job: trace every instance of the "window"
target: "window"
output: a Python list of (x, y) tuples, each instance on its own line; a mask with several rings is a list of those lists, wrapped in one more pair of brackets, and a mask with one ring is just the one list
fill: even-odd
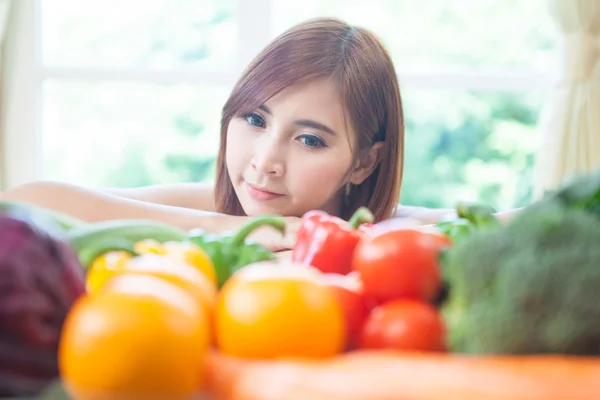
[[(239, 25), (236, 0), (154, 0), (143, 3), (112, 1), (81, 2), (72, 0), (60, 0), (49, 2), (38, 1), (41, 24), (41, 83), (39, 90), (42, 97), (41, 117), (42, 171), (44, 178), (57, 179), (90, 186), (138, 186), (164, 182), (210, 180), (218, 143), (220, 109), (237, 74)], [(64, 146), (67, 142), (72, 148), (65, 158)]]
[[(35, 71), (41, 79), (35, 91), (41, 102), (38, 134), (41, 144), (41, 178), (64, 180), (88, 186), (135, 186), (166, 182), (212, 180), (219, 139), (220, 109), (242, 68), (271, 39), (298, 21), (317, 16), (336, 16), (371, 29), (387, 44), (398, 70), (403, 91), (407, 127), (403, 203), (436, 207), (453, 206), (457, 200), (483, 200), (501, 209), (525, 204), (530, 199), (530, 177), (535, 147), (537, 117), (543, 103), (554, 52), (555, 32), (542, 0), (484, 0), (469, 3), (462, 0), (430, 0), (417, 4), (412, 0), (307, 0), (301, 3), (288, 0), (148, 0), (143, 2), (55, 0), (50, 2), (37, 0), (39, 61)], [(71, 149), (65, 153), (64, 144), (69, 142)]]
[[(229, 88), (225, 85), (196, 84), (164, 85), (145, 82), (99, 82), (91, 80), (63, 81), (54, 79), (44, 83), (43, 131), (44, 173), (46, 177), (89, 186), (132, 187), (164, 182), (211, 180), (213, 173), (214, 158), (218, 149), (218, 141), (220, 108), (226, 98)], [(71, 149), (66, 157), (64, 147), (68, 143)]]
[(530, 0), (526, 2), (515, 0), (482, 0), (475, 2), (456, 0), (429, 0), (418, 2), (411, 0), (378, 0), (367, 2), (360, 0), (306, 0), (302, 2), (274, 1), (272, 24), (275, 34), (283, 31), (289, 26), (305, 19), (317, 16), (331, 16), (343, 18), (350, 22), (362, 25), (380, 35), (390, 49), (395, 62), (400, 71), (423, 69), (431, 71), (450, 70), (458, 68), (485, 68), (520, 67), (526, 70), (535, 68), (543, 70), (551, 59), (554, 40), (554, 29), (545, 8), (546, 0)]

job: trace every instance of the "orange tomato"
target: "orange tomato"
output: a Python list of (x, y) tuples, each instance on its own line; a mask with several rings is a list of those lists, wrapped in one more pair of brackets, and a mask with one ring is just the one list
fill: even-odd
[(268, 262), (260, 262), (247, 266), (239, 271), (222, 287), (215, 310), (215, 332), (217, 345), (224, 354), (240, 357), (251, 358), (301, 357), (329, 357), (341, 351), (345, 343), (345, 323), (341, 306), (332, 292), (319, 282), (319, 275), (314, 268), (305, 265)]
[(59, 351), (59, 364), (61, 377), (69, 394), (76, 400), (185, 400), (199, 392), (203, 383), (203, 361), (209, 345), (207, 317), (192, 296), (184, 290), (157, 277), (124, 275), (113, 278), (110, 291), (104, 291), (98, 296), (87, 295), (79, 299), (72, 308), (64, 324)]

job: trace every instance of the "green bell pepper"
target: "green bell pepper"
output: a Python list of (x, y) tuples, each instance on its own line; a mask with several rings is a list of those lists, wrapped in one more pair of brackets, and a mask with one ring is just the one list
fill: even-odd
[(59, 231), (62, 233), (87, 225), (86, 223), (80, 220), (58, 212), (28, 203), (17, 201), (8, 201), (4, 200), (0, 202), (0, 213), (5, 213), (18, 218), (27, 218), (43, 226), (48, 229), (54, 229)]
[(244, 225), (234, 235), (221, 235), (209, 234), (202, 230), (196, 229), (190, 231), (188, 240), (202, 248), (212, 260), (214, 265), (217, 278), (218, 288), (222, 287), (229, 277), (242, 267), (255, 262), (263, 261), (274, 260), (275, 256), (273, 252), (260, 244), (251, 242), (246, 237), (261, 226), (269, 226), (275, 228), (283, 234), (285, 230), (285, 221), (283, 218), (274, 216), (254, 217)]

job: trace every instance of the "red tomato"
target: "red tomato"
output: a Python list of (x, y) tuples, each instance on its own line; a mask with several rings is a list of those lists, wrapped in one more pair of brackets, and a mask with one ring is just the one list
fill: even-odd
[(412, 229), (395, 229), (383, 231), (377, 234), (364, 238), (357, 246), (354, 253), (352, 268), (360, 274), (365, 293), (380, 303), (400, 298), (410, 298), (428, 300), (433, 300), (441, 287), (441, 279), (438, 260), (441, 249), (451, 244), (450, 240), (444, 236)]
[(439, 312), (429, 303), (416, 300), (396, 300), (377, 307), (372, 312), (364, 324), (360, 337), (360, 348), (367, 349), (393, 349), (403, 351), (443, 351), (445, 347), (445, 327)]
[(347, 341), (346, 349), (350, 349), (356, 347), (358, 341), (358, 337), (364, 323), (370, 312), (372, 304), (364, 295), (362, 291), (362, 285), (357, 274), (351, 273), (347, 275), (335, 274), (331, 273), (322, 275), (322, 281), (324, 285), (330, 288), (338, 299), (342, 307), (346, 323)]

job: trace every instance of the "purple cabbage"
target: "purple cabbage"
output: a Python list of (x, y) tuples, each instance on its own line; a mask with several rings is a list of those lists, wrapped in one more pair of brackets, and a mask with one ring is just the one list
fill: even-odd
[(58, 348), (62, 327), (67, 314), (76, 299), (85, 292), (84, 273), (76, 253), (59, 235), (59, 230), (54, 230), (47, 226), (41, 226), (21, 215), (17, 217), (0, 213), (0, 397), (27, 396), (37, 395), (49, 386), (59, 376), (58, 359)]

